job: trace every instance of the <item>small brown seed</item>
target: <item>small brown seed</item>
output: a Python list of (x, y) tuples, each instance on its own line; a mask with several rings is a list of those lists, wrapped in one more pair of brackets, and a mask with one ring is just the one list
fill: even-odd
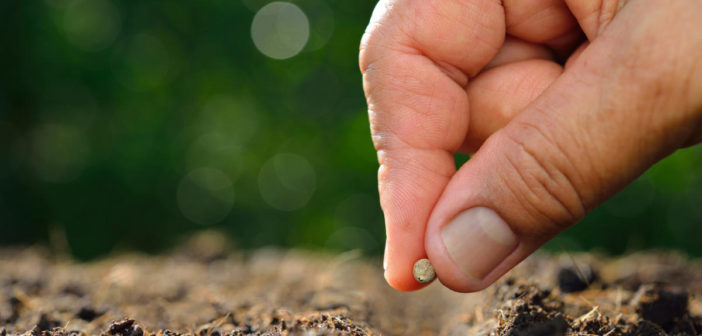
[(414, 264), (413, 271), (414, 278), (420, 283), (425, 284), (432, 282), (435, 278), (436, 275), (432, 265), (428, 259), (420, 259)]

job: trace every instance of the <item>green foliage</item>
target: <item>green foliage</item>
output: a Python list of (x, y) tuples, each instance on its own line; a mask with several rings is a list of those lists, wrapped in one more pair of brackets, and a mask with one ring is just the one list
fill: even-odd
[[(309, 21), (309, 38), (299, 55), (282, 60), (266, 57), (252, 40), (251, 27), (257, 12), (268, 0), (142, 1), (81, 0), (0, 1), (0, 62), (0, 244), (39, 243), (57, 244), (64, 236), (73, 255), (88, 259), (116, 249), (160, 250), (175, 244), (180, 237), (202, 228), (216, 228), (230, 234), (241, 248), (274, 245), (338, 249), (362, 248), (369, 253), (382, 253), (384, 231), (376, 184), (377, 165), (371, 142), (357, 61), (358, 44), (375, 2), (371, 1), (294, 0)], [(597, 246), (615, 252), (655, 246), (678, 247), (699, 255), (702, 249), (696, 240), (702, 235), (700, 148), (683, 151), (666, 160), (565, 235), (583, 248)], [(307, 29), (278, 30), (262, 25), (262, 33), (301, 34)], [(270, 41), (286, 42), (285, 37), (261, 42), (262, 48), (276, 48)], [(300, 15), (285, 22), (299, 22)]]

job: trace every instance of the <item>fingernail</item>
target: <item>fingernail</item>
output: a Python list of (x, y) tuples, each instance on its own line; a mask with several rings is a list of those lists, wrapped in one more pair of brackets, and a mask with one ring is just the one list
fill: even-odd
[(456, 216), (453, 220), (444, 226), (441, 231), (442, 238), (449, 255), (465, 274), (474, 279), (481, 280), (509, 255), (518, 243), (517, 238), (505, 221), (491, 209), (484, 207), (477, 207), (465, 211)]

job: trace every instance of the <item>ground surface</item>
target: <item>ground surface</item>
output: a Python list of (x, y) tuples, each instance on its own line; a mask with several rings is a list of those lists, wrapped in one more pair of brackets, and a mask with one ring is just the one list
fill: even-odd
[(392, 291), (384, 282), (378, 261), (370, 261), (352, 253), (330, 256), (297, 251), (262, 250), (246, 253), (226, 252), (227, 243), (211, 237), (197, 239), (185, 247), (163, 256), (122, 255), (90, 263), (78, 263), (35, 249), (0, 249), (0, 334), (67, 335), (118, 335), (125, 336), (194, 334), (200, 336), (253, 335), (606, 335), (702, 335), (702, 262), (670, 253), (639, 254), (617, 259), (598, 258), (591, 255), (538, 256), (530, 258), (496, 285), (480, 293), (458, 294), (445, 289), (437, 282), (415, 294)]

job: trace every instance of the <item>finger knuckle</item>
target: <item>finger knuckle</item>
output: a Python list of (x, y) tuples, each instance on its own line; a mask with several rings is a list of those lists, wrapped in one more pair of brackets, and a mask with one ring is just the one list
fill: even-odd
[(578, 185), (575, 181), (578, 175), (568, 157), (556, 143), (535, 125), (525, 123), (520, 125), (521, 131), (519, 135), (506, 131), (505, 138), (514, 150), (504, 153), (504, 158), (513, 170), (512, 178), (517, 185), (513, 188), (513, 192), (530, 215), (536, 222), (550, 224), (545, 226), (545, 230), (554, 231), (561, 231), (584, 217), (586, 210)]
[(374, 10), (369, 24), (366, 28), (361, 40), (360, 46), (359, 61), (360, 68), (363, 73), (377, 60), (379, 56), (383, 54), (383, 49), (388, 47), (386, 44), (388, 35), (392, 25), (385, 24), (389, 21), (392, 21), (392, 16), (394, 12), (395, 1), (387, 0), (383, 1), (379, 1)]

